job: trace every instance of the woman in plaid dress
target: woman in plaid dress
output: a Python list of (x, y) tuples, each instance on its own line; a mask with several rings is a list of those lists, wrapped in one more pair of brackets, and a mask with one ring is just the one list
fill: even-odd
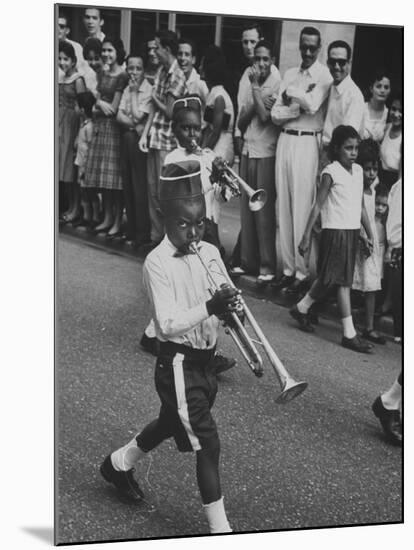
[(103, 69), (97, 76), (98, 81), (97, 90), (98, 95), (94, 110), (94, 132), (86, 165), (85, 178), (85, 186), (95, 188), (102, 193), (104, 216), (103, 222), (95, 228), (95, 232), (105, 232), (110, 238), (120, 234), (122, 215), (122, 187), (120, 163), (120, 128), (116, 120), (116, 116), (123, 91), (129, 79), (122, 67), (125, 55), (124, 45), (120, 39), (106, 37), (102, 45), (102, 53)]

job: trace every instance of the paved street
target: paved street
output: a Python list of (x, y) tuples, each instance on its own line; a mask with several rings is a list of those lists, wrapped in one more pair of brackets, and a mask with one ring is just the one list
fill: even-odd
[[(247, 295), (249, 306), (276, 351), (294, 378), (308, 381), (309, 387), (304, 394), (283, 407), (274, 403), (279, 387), (269, 366), (263, 379), (257, 379), (240, 359), (238, 367), (221, 376), (218, 396), (214, 409), (222, 446), (221, 465), (222, 485), (229, 521), (236, 532), (293, 529), (307, 527), (398, 522), (402, 520), (401, 450), (384, 441), (379, 425), (370, 408), (374, 398), (394, 380), (401, 368), (401, 347), (391, 342), (368, 356), (357, 354), (339, 347), (340, 333), (338, 323), (324, 320), (311, 335), (297, 331), (285, 308)], [(141, 283), (142, 264), (140, 260), (104, 250), (68, 236), (60, 236), (58, 243), (57, 303), (58, 311), (57, 335), (58, 341), (57, 385), (58, 503), (57, 541), (61, 543), (164, 537), (207, 533), (207, 525), (201, 509), (192, 454), (178, 454), (172, 441), (164, 443), (139, 465), (137, 474), (146, 496), (146, 502), (138, 506), (121, 503), (112, 488), (100, 476), (98, 469), (105, 455), (124, 443), (157, 414), (159, 402), (153, 384), (154, 358), (139, 349), (138, 341), (148, 319), (148, 309)], [(236, 353), (230, 338), (223, 334), (219, 346), (227, 356)]]

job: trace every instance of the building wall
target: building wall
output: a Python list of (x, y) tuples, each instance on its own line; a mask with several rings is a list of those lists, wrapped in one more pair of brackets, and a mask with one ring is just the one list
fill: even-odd
[(284, 20), (282, 28), (281, 44), (279, 65), (279, 69), (282, 75), (284, 74), (287, 69), (299, 65), (301, 60), (298, 47), (299, 43), (299, 37), (301, 29), (306, 26), (312, 26), (318, 29), (321, 33), (322, 45), (319, 60), (326, 65), (327, 53), (327, 48), (330, 43), (335, 40), (343, 40), (350, 44), (351, 48), (353, 47), (355, 32), (355, 25), (351, 24), (326, 23), (320, 22), (304, 21)]

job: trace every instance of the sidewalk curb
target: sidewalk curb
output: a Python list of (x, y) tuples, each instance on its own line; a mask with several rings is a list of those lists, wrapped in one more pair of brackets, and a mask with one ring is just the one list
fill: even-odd
[[(117, 254), (127, 257), (144, 261), (146, 254), (136, 249), (126, 247), (123, 241), (119, 239), (109, 240), (103, 236), (99, 236), (92, 234), (81, 228), (75, 228), (67, 224), (58, 228), (58, 235), (66, 235), (86, 242), (92, 246)], [(292, 297), (287, 295), (282, 291), (277, 291), (273, 289), (268, 285), (258, 285), (254, 276), (242, 275), (233, 278), (234, 283), (239, 289), (260, 300), (265, 300), (286, 308), (289, 308), (298, 301), (298, 297)], [(340, 318), (337, 305), (332, 303), (325, 303), (318, 312), (318, 317), (328, 319), (340, 323)], [(393, 321), (391, 316), (383, 316), (376, 321), (376, 329), (385, 335), (391, 338), (393, 337)], [(359, 319), (358, 310), (353, 310), (353, 314), (357, 327), (361, 329)]]

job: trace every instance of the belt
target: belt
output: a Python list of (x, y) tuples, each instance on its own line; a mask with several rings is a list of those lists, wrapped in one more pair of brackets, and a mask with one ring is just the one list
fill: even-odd
[(187, 359), (199, 361), (203, 363), (209, 363), (214, 356), (215, 352), (216, 345), (212, 348), (204, 349), (200, 349), (192, 348), (184, 344), (180, 344), (169, 341), (164, 342), (159, 342), (159, 347), (160, 355), (175, 355), (176, 353), (180, 353), (184, 355)]
[(298, 130), (287, 128), (282, 128), (282, 132), (288, 134), (288, 135), (301, 136), (316, 136), (320, 133), (322, 132), (318, 131)]

